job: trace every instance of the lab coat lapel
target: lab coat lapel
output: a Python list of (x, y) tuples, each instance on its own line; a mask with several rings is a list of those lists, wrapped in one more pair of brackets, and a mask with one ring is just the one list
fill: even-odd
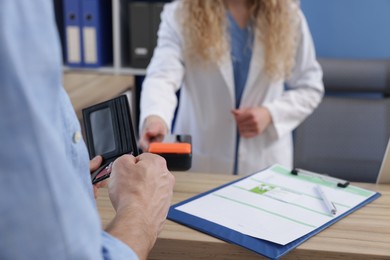
[(221, 59), (219, 63), (218, 63), (221, 74), (224, 79), (230, 95), (232, 104), (235, 104), (235, 98), (234, 83), (234, 79), (232, 63), (230, 53), (227, 52)]

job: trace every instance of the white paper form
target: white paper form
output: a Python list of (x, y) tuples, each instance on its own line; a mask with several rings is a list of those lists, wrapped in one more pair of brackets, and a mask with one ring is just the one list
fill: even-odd
[[(284, 245), (307, 234), (361, 203), (376, 193), (350, 185), (345, 188), (337, 187), (337, 184), (317, 177), (292, 175), (289, 170), (279, 165), (275, 165), (265, 170), (194, 200), (177, 207), (176, 209), (251, 236)], [(332, 215), (319, 196), (315, 185), (320, 185), (328, 197), (337, 206), (337, 215)]]

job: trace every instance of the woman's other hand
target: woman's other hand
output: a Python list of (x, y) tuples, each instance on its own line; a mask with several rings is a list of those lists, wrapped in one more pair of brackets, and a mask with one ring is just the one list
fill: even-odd
[(257, 107), (253, 108), (248, 108), (231, 110), (236, 120), (240, 135), (245, 138), (251, 138), (256, 136), (262, 134), (265, 130), (272, 122), (272, 118), (270, 113), (267, 108), (263, 107)]

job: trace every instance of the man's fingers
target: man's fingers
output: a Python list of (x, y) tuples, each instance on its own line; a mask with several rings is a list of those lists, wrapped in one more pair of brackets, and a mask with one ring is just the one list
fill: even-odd
[(100, 166), (101, 165), (103, 160), (102, 156), (98, 155), (94, 157), (90, 162), (90, 170), (91, 172), (97, 170)]

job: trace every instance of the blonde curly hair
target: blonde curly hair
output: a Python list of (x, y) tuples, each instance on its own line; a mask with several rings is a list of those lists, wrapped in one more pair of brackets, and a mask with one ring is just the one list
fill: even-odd
[[(264, 50), (264, 57), (252, 57), (255, 58), (263, 58), (265, 62), (264, 68), (268, 76), (273, 80), (284, 79), (289, 76), (294, 65), (295, 55), (299, 38), (298, 28), (299, 18), (298, 12), (299, 8), (296, 0), (248, 0), (252, 20), (256, 37), (258, 42), (262, 43)], [(192, 60), (203, 61), (218, 61), (229, 48), (226, 32), (227, 30), (226, 8), (223, 0), (181, 0), (181, 7), (178, 9), (177, 18), (181, 23), (184, 37), (185, 52)]]

